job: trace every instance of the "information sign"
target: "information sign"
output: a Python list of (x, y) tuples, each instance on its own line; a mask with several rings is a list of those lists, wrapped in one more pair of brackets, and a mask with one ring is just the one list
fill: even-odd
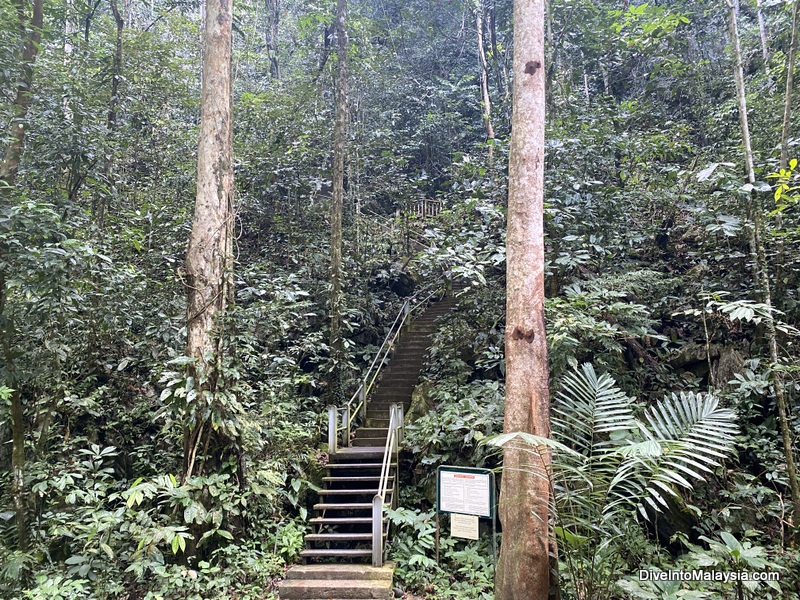
[(436, 523), (435, 543), (437, 564), (439, 559), (440, 512), (449, 513), (452, 537), (477, 540), (480, 538), (479, 518), (489, 518), (492, 522), (492, 548), (495, 561), (497, 556), (496, 525), (495, 475), (490, 469), (442, 465), (437, 468)]
[(464, 471), (439, 470), (439, 511), (446, 512), (473, 515), (489, 518), (493, 516), (493, 508), (491, 500), (492, 492), (489, 474)]
[(474, 515), (466, 515), (455, 513), (451, 513), (451, 536), (466, 539), (479, 540), (479, 517)]

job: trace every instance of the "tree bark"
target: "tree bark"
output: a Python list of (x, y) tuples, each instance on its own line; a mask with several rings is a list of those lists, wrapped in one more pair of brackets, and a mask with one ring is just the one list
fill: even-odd
[[(779, 364), (776, 329), (774, 319), (771, 312), (765, 321), (770, 357), (773, 368), (771, 373), (778, 411), (778, 423), (783, 444), (784, 456), (787, 466), (787, 473), (795, 516), (800, 508), (800, 487), (796, 470), (790, 426), (788, 420), (789, 409), (781, 372), (776, 369)], [(741, 54), (736, 17), (736, 7), (730, 0), (726, 0), (728, 5), (728, 25), (734, 57), (734, 73), (748, 180), (751, 184), (756, 182), (747, 113), (747, 107)], [(772, 301), (770, 279), (763, 241), (760, 208), (755, 201), (752, 192), (748, 197), (747, 212), (752, 224), (752, 230), (749, 239), (751, 259), (755, 281), (760, 283), (762, 290), (762, 302), (772, 309)], [(793, 34), (793, 43), (797, 39)]]
[[(223, 318), (227, 307), (232, 303), (233, 223), (233, 192), (231, 63), (232, 29), (232, 0), (206, 0), (206, 12), (203, 49), (201, 122), (198, 148), (196, 205), (185, 263), (188, 287), (187, 308), (187, 355), (197, 359), (196, 370), (204, 376), (206, 390), (215, 391), (222, 356)], [(185, 478), (192, 474), (204, 423), (199, 421), (184, 432)]]
[[(505, 432), (523, 431), (544, 437), (550, 436), (548, 360), (544, 316), (544, 263), (543, 208), (545, 101), (544, 34), (544, 0), (515, 0), (514, 5), (513, 109), (510, 153), (507, 237), (507, 291), (505, 343), (506, 371)], [(504, 532), (495, 583), (496, 600), (546, 600), (550, 590), (549, 536), (549, 452), (532, 453), (521, 447), (506, 447), (499, 510)]]
[(336, 91), (336, 113), (334, 127), (334, 144), (332, 178), (332, 195), (330, 213), (331, 230), (330, 235), (330, 276), (331, 286), (330, 309), (330, 344), (333, 363), (331, 392), (334, 400), (341, 400), (341, 365), (344, 359), (343, 343), (341, 338), (342, 284), (342, 217), (344, 197), (344, 167), (346, 148), (346, 132), (348, 113), (348, 76), (347, 53), (348, 35), (346, 27), (347, 13), (347, 0), (337, 0), (336, 26), (338, 69)]

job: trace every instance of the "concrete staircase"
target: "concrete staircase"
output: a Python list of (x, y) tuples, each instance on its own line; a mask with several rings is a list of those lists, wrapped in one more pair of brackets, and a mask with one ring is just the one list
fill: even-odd
[[(367, 405), (365, 422), (356, 430), (350, 447), (342, 448), (330, 456), (318, 502), (313, 508), (316, 514), (310, 521), (315, 531), (305, 536), (306, 548), (299, 555), (306, 560), (355, 561), (370, 562), (372, 554), (372, 500), (377, 490), (389, 422), (390, 404), (402, 404), (404, 411), (409, 410), (413, 391), (418, 382), (425, 356), (438, 320), (455, 306), (455, 298), (448, 297), (434, 303), (413, 319), (407, 329), (403, 331), (376, 390)], [(362, 564), (316, 564), (298, 566), (290, 569), (280, 587), (281, 600), (359, 599), (392, 598), (392, 568), (366, 566)], [(395, 481), (397, 466), (394, 462), (390, 465), (390, 486)], [(388, 506), (395, 499), (390, 496), (385, 499)], [(388, 536), (388, 521), (382, 535)]]
[(392, 586), (394, 563), (387, 562), (381, 567), (349, 564), (301, 565), (291, 568), (280, 588), (280, 600), (311, 600), (334, 599), (339, 600), (362, 599), (371, 599), (388, 600), (394, 597)]

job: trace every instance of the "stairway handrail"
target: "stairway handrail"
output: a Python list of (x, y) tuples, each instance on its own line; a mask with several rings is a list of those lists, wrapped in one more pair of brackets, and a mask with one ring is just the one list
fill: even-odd
[[(360, 415), (365, 416), (368, 395), (378, 378), (396, 338), (412, 312), (425, 305), (439, 290), (439, 285), (434, 285), (432, 290), (421, 301), (416, 298), (428, 290), (424, 289), (404, 301), (389, 331), (352, 397), (343, 407), (329, 406), (328, 429), (328, 438), (329, 452), (334, 453), (338, 450), (338, 439), (341, 431), (343, 445), (349, 446), (353, 422)], [(433, 283), (438, 284), (445, 276), (441, 276)], [(338, 416), (341, 410), (341, 418)]]
[[(385, 445), (377, 494), (373, 497), (372, 510), (372, 564), (376, 567), (383, 567), (384, 555), (384, 532), (383, 512), (389, 488), (389, 476), (391, 469), (390, 465), (393, 454), (395, 459), (395, 464), (399, 466), (399, 445), (402, 441), (404, 426), (403, 408), (401, 404), (391, 404), (390, 409), (389, 428)], [(392, 506), (397, 507), (399, 486), (397, 473), (393, 480)]]

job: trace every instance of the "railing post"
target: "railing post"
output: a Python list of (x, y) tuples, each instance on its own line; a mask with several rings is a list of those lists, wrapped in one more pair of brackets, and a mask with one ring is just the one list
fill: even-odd
[(343, 447), (350, 447), (350, 406), (348, 403), (344, 408), (342, 418), (342, 443)]
[(397, 429), (398, 427), (397, 441), (398, 447), (404, 440), (404, 412), (402, 404), (397, 404)]
[(359, 391), (360, 412), (360, 416), (363, 420), (366, 415), (366, 394), (367, 380), (368, 379), (364, 378), (361, 384)]
[(374, 496), (372, 504), (372, 565), (375, 567), (383, 567), (383, 502), (380, 493)]
[(337, 443), (337, 407), (332, 405), (328, 407), (328, 450), (329, 454), (336, 454), (338, 450)]
[(392, 508), (395, 509), (399, 506), (399, 453), (400, 445), (403, 440), (403, 409), (402, 404), (394, 404), (395, 416), (395, 427), (394, 450), (396, 466), (395, 475), (393, 482)]

